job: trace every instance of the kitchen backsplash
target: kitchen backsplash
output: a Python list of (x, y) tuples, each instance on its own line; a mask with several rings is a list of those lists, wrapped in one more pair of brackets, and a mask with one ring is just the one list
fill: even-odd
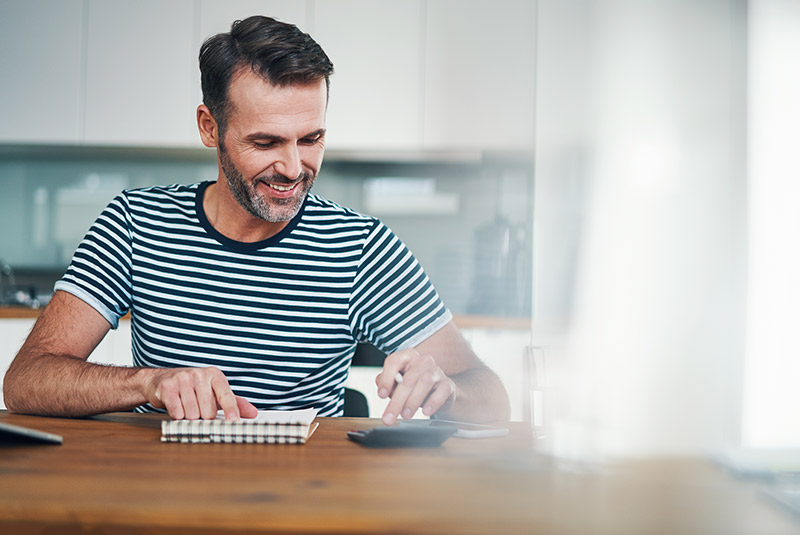
[[(328, 154), (312, 191), (363, 213), (379, 216), (414, 251), (448, 306), (456, 314), (523, 316), (530, 315), (533, 187), (532, 163), (523, 158), (495, 157), (366, 161)], [(137, 151), (91, 149), (23, 150), (4, 146), (0, 152), (0, 241), (0, 259), (14, 270), (19, 287), (45, 301), (89, 226), (105, 206), (122, 189), (174, 183), (189, 183), (216, 178), (217, 170), (213, 152)]]

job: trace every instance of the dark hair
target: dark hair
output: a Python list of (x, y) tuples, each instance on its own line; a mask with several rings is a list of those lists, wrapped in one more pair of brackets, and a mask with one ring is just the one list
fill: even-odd
[(199, 57), (203, 101), (218, 124), (220, 140), (224, 137), (230, 106), (228, 99), (228, 91), (232, 78), (240, 69), (249, 68), (271, 84), (282, 87), (297, 84), (305, 84), (324, 79), (328, 90), (330, 85), (329, 77), (333, 72), (333, 64), (319, 45), (307, 34), (298, 29), (295, 25), (284, 23), (266, 16), (253, 16), (246, 19), (233, 22), (230, 33), (221, 33), (208, 38), (201, 47)]

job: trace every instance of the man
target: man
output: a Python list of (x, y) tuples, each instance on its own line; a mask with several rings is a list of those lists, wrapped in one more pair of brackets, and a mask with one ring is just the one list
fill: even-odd
[[(390, 399), (382, 420), (388, 425), (417, 413), (478, 421), (508, 419), (508, 398), (498, 377), (479, 361), (452, 323), (450, 315), (412, 254), (382, 223), (309, 193), (323, 160), (329, 79), (334, 67), (317, 43), (293, 26), (264, 17), (253, 17), (233, 24), (231, 32), (212, 37), (201, 47), (200, 62), (204, 104), (198, 107), (197, 120), (203, 144), (218, 149), (218, 181), (125, 191), (110, 203), (84, 238), (50, 302), (10, 367), (4, 381), (4, 401), (13, 412), (76, 416), (134, 408), (139, 411), (166, 410), (173, 419), (213, 418), (220, 408), (228, 419), (253, 416), (258, 408), (317, 408), (322, 416), (341, 415), (344, 386), (356, 341), (370, 341), (389, 354), (376, 381), (379, 396)], [(131, 311), (134, 368), (112, 367), (87, 362), (88, 355), (126, 312)]]

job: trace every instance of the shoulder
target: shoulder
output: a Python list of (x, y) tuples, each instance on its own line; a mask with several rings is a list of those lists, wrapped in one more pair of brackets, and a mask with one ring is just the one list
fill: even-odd
[(173, 219), (177, 217), (182, 219), (195, 217), (198, 192), (206, 183), (198, 183), (194, 184), (176, 184), (165, 186), (153, 186), (142, 188), (123, 190), (112, 203), (112, 208), (115, 204), (124, 212), (134, 219), (139, 217), (154, 218), (164, 218)]
[(196, 183), (194, 184), (176, 184), (164, 186), (153, 186), (142, 188), (124, 190), (120, 196), (131, 202), (140, 202), (145, 203), (149, 202), (174, 203), (194, 203), (198, 190), (206, 183)]
[(302, 219), (303, 223), (310, 225), (333, 225), (348, 226), (372, 229), (381, 224), (377, 218), (368, 215), (362, 214), (354, 210), (340, 205), (330, 200), (314, 194), (309, 194), (305, 206)]

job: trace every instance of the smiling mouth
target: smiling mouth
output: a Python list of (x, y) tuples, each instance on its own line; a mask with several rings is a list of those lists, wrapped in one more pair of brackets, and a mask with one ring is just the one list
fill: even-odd
[(296, 185), (297, 184), (287, 185), (271, 184), (267, 184), (269, 187), (278, 191), (284, 192), (292, 190)]

